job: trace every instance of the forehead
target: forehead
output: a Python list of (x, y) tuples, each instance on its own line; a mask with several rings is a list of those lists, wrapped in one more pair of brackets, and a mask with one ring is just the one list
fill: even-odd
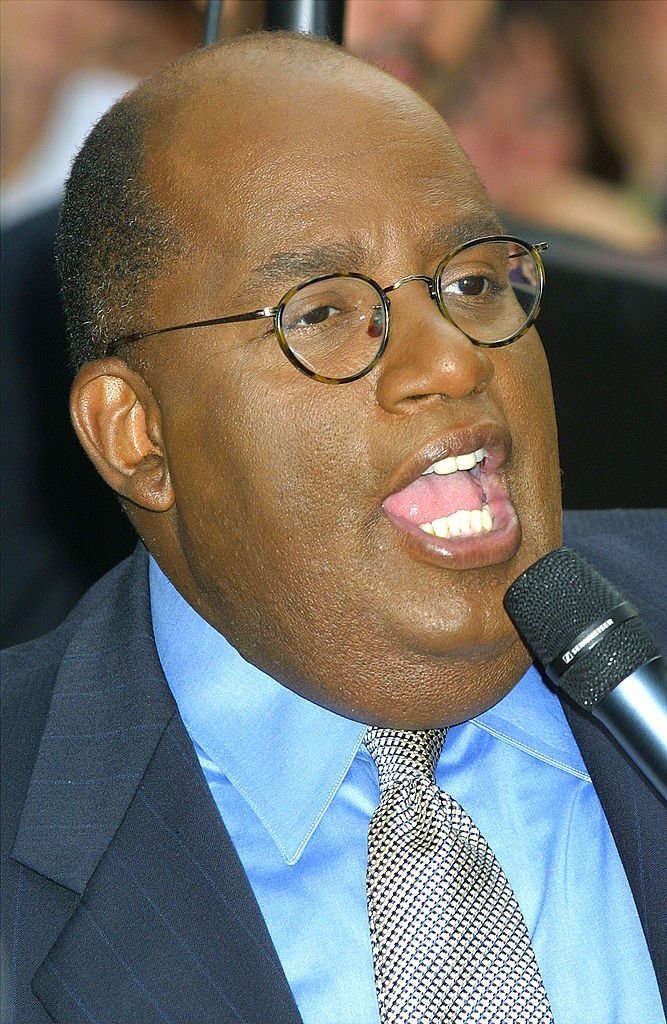
[[(202, 269), (210, 260), (218, 275), (223, 267), (230, 294), (253, 271), (294, 284), (293, 261), (276, 259), (278, 253), (314, 252), (312, 265), (304, 263), (302, 277), (342, 269), (377, 272), (395, 256), (422, 251), (426, 260), (450, 240), (453, 245), (496, 224), (486, 193), (440, 117), (410, 90), (362, 64), (346, 80), (296, 73), (294, 77), (281, 76), (268, 90), (264, 81), (247, 74), (227, 90), (217, 82), (207, 82), (171, 113), (167, 136), (149, 146), (149, 170), (161, 201), (171, 208)], [(317, 265), (317, 253), (326, 249), (334, 263), (340, 251), (340, 265)]]

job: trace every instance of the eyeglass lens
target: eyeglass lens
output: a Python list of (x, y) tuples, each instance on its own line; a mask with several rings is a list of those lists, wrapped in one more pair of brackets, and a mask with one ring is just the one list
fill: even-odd
[[(285, 341), (292, 353), (307, 370), (325, 377), (341, 379), (359, 374), (372, 363), (382, 345), (387, 327), (385, 310), (381, 295), (368, 280), (342, 276), (312, 282), (298, 289), (285, 305), (280, 322)], [(489, 241), (468, 248), (454, 255), (441, 266), (436, 285), (438, 303), (452, 322), (472, 340), (487, 344), (503, 342), (520, 333), (534, 315), (540, 299), (540, 271), (533, 254), (521, 244), (505, 241)]]
[(441, 270), (438, 279), (439, 298), (452, 322), (472, 340), (488, 344), (496, 344), (507, 341), (520, 332), (535, 313), (540, 300), (540, 275), (539, 268), (531, 251), (517, 243), (505, 240), (485, 242), (465, 249), (451, 258)]
[(286, 343), (302, 365), (318, 375), (334, 378), (342, 378), (355, 375), (372, 362), (381, 345), (385, 329), (385, 313), (381, 297), (373, 286), (367, 281), (351, 277), (336, 277), (326, 280), (313, 282), (300, 289), (287, 303), (283, 311), (282, 328)]

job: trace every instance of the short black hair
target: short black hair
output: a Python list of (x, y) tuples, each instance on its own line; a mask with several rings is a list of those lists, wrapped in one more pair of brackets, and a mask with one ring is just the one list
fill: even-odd
[(71, 363), (76, 371), (84, 362), (104, 356), (113, 339), (130, 331), (138, 304), (148, 296), (151, 282), (159, 276), (166, 263), (178, 255), (179, 237), (167, 213), (152, 195), (143, 171), (146, 116), (142, 104), (134, 93), (119, 101), (107, 112), (92, 130), (74, 161), (62, 207), (56, 242), (56, 259), (61, 281)]

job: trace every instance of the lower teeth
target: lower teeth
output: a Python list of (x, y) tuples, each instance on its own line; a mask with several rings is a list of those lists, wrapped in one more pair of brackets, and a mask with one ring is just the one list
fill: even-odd
[(493, 527), (493, 518), (489, 507), (486, 503), (481, 510), (459, 510), (447, 516), (439, 518), (430, 523), (420, 524), (420, 530), (441, 539), (446, 539), (450, 537), (467, 536), (475, 535), (491, 531)]

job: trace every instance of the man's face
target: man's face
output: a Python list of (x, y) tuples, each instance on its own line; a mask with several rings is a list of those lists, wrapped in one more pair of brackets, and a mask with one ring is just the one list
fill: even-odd
[[(357, 720), (406, 727), (448, 724), (468, 718), (499, 700), (520, 675), (528, 660), (501, 606), (506, 588), (523, 569), (559, 542), (559, 480), (549, 373), (534, 329), (505, 350), (478, 349), (442, 317), (423, 283), (413, 282), (391, 296), (392, 330), (385, 355), (375, 370), (356, 382), (335, 386), (314, 382), (291, 365), (279, 349), (270, 320), (180, 332), (143, 342), (137, 356), (162, 412), (165, 447), (176, 499), (153, 546), (163, 567), (187, 599), (249, 659), (297, 692)], [(186, 110), (181, 118), (190, 125), (187, 147), (174, 140), (154, 161), (155, 172), (172, 183), (162, 197), (173, 205), (196, 250), (158, 288), (150, 312), (151, 326), (163, 326), (275, 305), (288, 288), (314, 275), (342, 271), (364, 272), (385, 286), (408, 274), (432, 274), (441, 257), (461, 240), (493, 231), (494, 216), (477, 180), (439, 119), (411, 93), (370, 71), (367, 82), (318, 84), (316, 76), (266, 91), (249, 82), (224, 100), (228, 127), (220, 125), (221, 97), (205, 91), (198, 101), (198, 128)], [(491, 532), (443, 540), (419, 530), (416, 519), (482, 504), (484, 490), (495, 521)], [(487, 455), (480, 482), (463, 469), (442, 478), (433, 491), (423, 473), (437, 461), (481, 450)]]
[(450, 74), (459, 71), (474, 51), (493, 16), (495, 0), (347, 0), (345, 7), (345, 45), (352, 52), (387, 70), (433, 101), (430, 94), (438, 94), (438, 71)]

